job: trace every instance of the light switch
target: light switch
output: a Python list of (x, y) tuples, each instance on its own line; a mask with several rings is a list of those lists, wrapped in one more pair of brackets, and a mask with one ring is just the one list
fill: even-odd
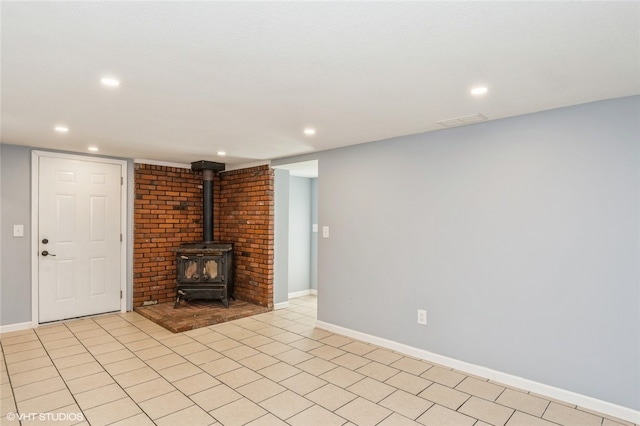
[(329, 238), (329, 226), (323, 226), (322, 229), (322, 234), (323, 238)]
[(317, 233), (318, 231), (318, 224), (312, 224), (312, 232)]
[(20, 225), (14, 225), (13, 228), (13, 237), (23, 237), (24, 235), (24, 225)]

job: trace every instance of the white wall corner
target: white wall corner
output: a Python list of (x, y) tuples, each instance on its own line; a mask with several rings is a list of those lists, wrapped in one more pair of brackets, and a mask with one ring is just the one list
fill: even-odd
[(274, 304), (274, 310), (284, 309), (285, 308), (289, 307), (289, 302), (287, 301), (288, 302), (283, 302)]

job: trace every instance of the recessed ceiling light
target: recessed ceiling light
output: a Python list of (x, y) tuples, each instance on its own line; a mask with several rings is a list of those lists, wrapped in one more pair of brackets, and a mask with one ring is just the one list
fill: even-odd
[(304, 134), (309, 136), (314, 135), (315, 135), (316, 131), (315, 129), (309, 128), (305, 128), (303, 132)]
[(226, 154), (226, 152), (224, 151), (218, 151), (217, 154), (219, 156), (225, 156)]
[(106, 86), (113, 87), (117, 87), (120, 85), (120, 81), (117, 79), (110, 77), (105, 77), (100, 80), (103, 85)]
[(470, 90), (471, 94), (476, 95), (480, 95), (484, 94), (488, 92), (488, 88), (485, 86), (480, 86), (472, 89)]
[(54, 130), (60, 133), (67, 133), (69, 131), (68, 127), (60, 125), (54, 127)]
[(99, 147), (92, 146), (88, 147), (88, 150), (92, 152), (96, 152), (100, 149), (97, 148)]

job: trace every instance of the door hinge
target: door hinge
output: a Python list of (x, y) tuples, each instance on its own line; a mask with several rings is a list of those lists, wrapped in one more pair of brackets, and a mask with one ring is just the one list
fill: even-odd
[(121, 289), (120, 291), (120, 299), (122, 299), (123, 295), (123, 293)]
[(123, 240), (123, 236), (124, 235), (120, 234), (120, 242), (124, 241)]
[(123, 185), (123, 176), (121, 176), (121, 185)]

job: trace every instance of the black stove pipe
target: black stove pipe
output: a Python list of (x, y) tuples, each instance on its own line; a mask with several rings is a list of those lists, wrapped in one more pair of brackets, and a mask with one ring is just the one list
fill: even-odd
[(204, 242), (213, 242), (213, 225), (214, 221), (213, 210), (214, 206), (213, 191), (213, 180), (215, 172), (221, 171), (225, 171), (225, 163), (220, 163), (201, 160), (201, 161), (191, 162), (191, 169), (194, 171), (202, 171), (203, 175), (203, 236)]
[(203, 170), (203, 234), (204, 242), (213, 242), (213, 225), (214, 221), (213, 208), (213, 178), (214, 174), (213, 170)]

